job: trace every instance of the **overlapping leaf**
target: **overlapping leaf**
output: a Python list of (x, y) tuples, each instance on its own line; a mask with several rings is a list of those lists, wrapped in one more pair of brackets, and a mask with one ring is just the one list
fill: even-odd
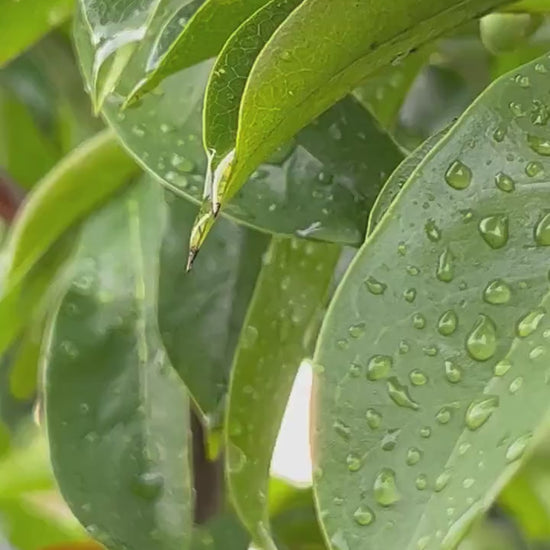
[[(213, 184), (220, 189), (218, 202), (224, 203), (236, 193), (251, 173), (269, 154), (369, 75), (388, 63), (397, 61), (412, 50), (461, 24), (502, 4), (505, 0), (472, 0), (457, 3), (453, 0), (426, 1), (406, 0), (390, 11), (384, 3), (363, 3), (352, 0), (343, 0), (327, 3), (322, 0), (305, 0), (280, 26), (255, 60), (242, 95), (235, 96), (232, 101), (239, 109), (239, 129), (232, 148), (230, 166), (218, 174), (219, 180)], [(234, 78), (227, 72), (225, 80), (229, 89)]]
[(298, 368), (302, 360), (309, 352), (315, 338), (320, 315), (339, 254), (339, 248), (333, 245), (308, 243), (304, 241), (274, 238), (266, 256), (242, 332), (231, 376), (226, 425), (227, 451), (227, 478), (229, 490), (237, 512), (257, 543), (264, 548), (274, 548), (269, 529), (267, 495), (271, 457), (288, 397)]
[(64, 498), (91, 535), (110, 548), (182, 550), (189, 547), (192, 533), (192, 483), (189, 448), (189, 405), (186, 390), (168, 361), (158, 336), (156, 320), (156, 295), (158, 271), (158, 252), (161, 242), (165, 211), (161, 189), (143, 180), (91, 218), (84, 227), (78, 250), (68, 274), (69, 282), (51, 329), (47, 357), (45, 390), (47, 427), (54, 471)]
[(128, 182), (138, 171), (137, 165), (119, 147), (110, 132), (105, 132), (90, 140), (67, 157), (48, 174), (28, 197), (25, 207), (12, 228), (7, 245), (7, 260), (4, 268), (0, 306), (0, 350), (5, 351), (22, 328), (48, 287), (54, 274), (65, 256), (71, 236), (66, 232), (118, 189)]
[[(239, 0), (228, 3), (223, 0), (196, 0), (185, 5), (174, 17), (178, 26), (183, 28), (179, 34), (164, 51), (155, 46), (150, 53), (147, 65), (147, 74), (133, 94), (131, 100), (139, 97), (146, 92), (154, 88), (167, 77), (193, 65), (217, 55), (229, 37), (244, 21), (265, 4), (268, 0)], [(172, 21), (171, 26), (177, 26)]]
[[(363, 241), (365, 221), (377, 191), (403, 157), (388, 136), (380, 131), (370, 115), (350, 99), (309, 127), (303, 135), (299, 134), (296, 142), (288, 144), (254, 173), (248, 184), (226, 208), (226, 214), (237, 221), (273, 233), (310, 235), (316, 239), (356, 245)], [(159, 90), (144, 97), (139, 104), (120, 113), (121, 97), (112, 94), (106, 101), (104, 113), (131, 153), (166, 185), (179, 194), (197, 203), (201, 202), (207, 164), (202, 145), (202, 103), (204, 90), (211, 66), (209, 61), (176, 74), (165, 80)], [(83, 31), (81, 18), (76, 21), (75, 37), (84, 74), (90, 83), (92, 53), (88, 35)], [(139, 75), (126, 75), (130, 83), (139, 79)], [(327, 145), (321, 150), (319, 145), (324, 139)], [(125, 83), (121, 95), (129, 91)], [(377, 147), (370, 153), (372, 145)]]
[(212, 427), (220, 423), (222, 414), (221, 405), (227, 391), (229, 372), (243, 322), (262, 262), (262, 256), (269, 241), (267, 236), (222, 219), (198, 259), (196, 267), (191, 273), (186, 273), (187, 239), (196, 211), (194, 205), (167, 192), (169, 215), (160, 258), (159, 293), (159, 326), (164, 344), (172, 364), (184, 381), (206, 422)]
[(486, 91), (421, 162), (357, 256), (338, 291), (324, 323), (316, 355), (314, 455), (318, 509), (332, 548), (352, 550), (376, 547), (436, 549), (453, 548), (473, 519), (488, 507), (515, 469), (547, 412), (548, 357), (550, 353), (548, 265), (550, 238), (550, 209), (548, 107), (546, 92), (550, 63), (543, 57), (514, 74), (505, 76)]

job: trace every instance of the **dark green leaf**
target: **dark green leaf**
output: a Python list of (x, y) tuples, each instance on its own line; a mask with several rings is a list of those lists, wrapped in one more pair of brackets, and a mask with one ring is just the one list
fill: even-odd
[(314, 455), (318, 509), (333, 548), (355, 550), (373, 547), (452, 549), (473, 519), (486, 509), (520, 464), (519, 460), (548, 410), (546, 359), (550, 353), (549, 336), (548, 254), (550, 241), (548, 134), (546, 96), (549, 61), (543, 57), (514, 74), (505, 76), (485, 92), (418, 166), (352, 264), (327, 314), (316, 354)]
[(0, 0), (0, 12), (3, 16), (0, 20), (0, 35), (2, 39), (0, 43), (0, 67), (36, 41), (53, 28), (62, 23), (70, 16), (73, 10), (73, 0), (22, 0), (14, 2), (13, 0)]
[[(297, 138), (299, 145), (290, 143), (253, 175), (248, 184), (225, 209), (227, 217), (265, 231), (290, 235), (297, 233), (322, 240), (358, 245), (362, 241), (369, 209), (381, 185), (403, 157), (389, 137), (380, 131), (369, 114), (349, 98), (309, 127)], [(120, 113), (121, 97), (110, 96), (106, 103), (104, 113), (131, 153), (165, 185), (191, 201), (198, 203), (202, 202), (204, 177), (207, 163), (202, 144), (202, 105), (204, 89), (212, 63), (207, 62), (176, 74), (164, 81), (158, 93), (147, 95), (137, 106)], [(77, 19), (75, 35), (85, 76), (89, 79), (90, 51), (87, 35), (78, 31), (82, 23)], [(377, 150), (366, 160), (366, 151), (375, 144)]]
[[(505, 0), (469, 0), (458, 3), (454, 0), (405, 0), (389, 10), (385, 3), (362, 3), (355, 0), (340, 0), (327, 3), (323, 0), (305, 0), (279, 27), (256, 59), (242, 95), (234, 99), (239, 108), (239, 130), (234, 143), (227, 169), (219, 172), (219, 180), (213, 183), (219, 190), (219, 202), (223, 203), (243, 185), (253, 170), (274, 150), (357, 85), (367, 76), (390, 62), (398, 62), (404, 55), (441, 34), (505, 2)], [(226, 73), (227, 86), (231, 88), (232, 74)], [(213, 119), (213, 114), (205, 120), (206, 125)], [(211, 113), (217, 113), (214, 105)], [(341, 44), (345, 36), (345, 47)]]
[(146, 179), (111, 202), (85, 224), (77, 255), (68, 273), (69, 284), (53, 323), (47, 353), (45, 392), (47, 425), (53, 468), (62, 493), (73, 512), (93, 536), (112, 549), (142, 550), (146, 548), (181, 550), (189, 547), (192, 528), (192, 486), (189, 451), (189, 404), (185, 389), (166, 358), (156, 327), (157, 260), (165, 214), (161, 189)]
[(340, 251), (333, 245), (317, 244), (291, 239), (274, 238), (266, 256), (240, 338), (231, 377), (226, 426), (227, 448), (227, 482), (236, 510), (257, 544), (264, 548), (274, 548), (269, 529), (267, 498), (270, 462), (288, 397), (299, 365), (310, 351), (315, 339), (320, 316)]
[(198, 259), (195, 269), (190, 273), (186, 273), (187, 249), (187, 239), (197, 208), (188, 202), (167, 194), (169, 209), (169, 218), (161, 252), (159, 287), (159, 325), (163, 341), (172, 364), (183, 379), (195, 402), (204, 415), (207, 423), (212, 426), (219, 422), (220, 404), (227, 391), (229, 372), (238, 338), (261, 264), (263, 253), (268, 243), (269, 237), (223, 219)]

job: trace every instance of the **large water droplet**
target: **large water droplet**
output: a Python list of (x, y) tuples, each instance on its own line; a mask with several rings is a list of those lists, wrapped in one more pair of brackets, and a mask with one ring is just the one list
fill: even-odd
[(373, 277), (368, 277), (365, 281), (365, 285), (369, 292), (375, 295), (380, 295), (384, 293), (387, 287), (387, 285), (379, 281)]
[(508, 217), (505, 215), (492, 215), (482, 219), (479, 224), (479, 231), (484, 240), (491, 248), (496, 249), (502, 248), (507, 244), (509, 237), (509, 226)]
[(425, 328), (426, 324), (426, 320), (424, 316), (420, 313), (415, 313), (413, 316), (412, 321), (414, 328), (418, 329), (422, 329)]
[(511, 394), (515, 394), (520, 389), (523, 384), (523, 378), (521, 377), (517, 377), (510, 383), (509, 387), (509, 391)]
[(351, 326), (350, 327), (348, 332), (351, 337), (356, 339), (362, 337), (365, 332), (366, 328), (366, 324), (364, 322), (360, 322), (355, 324)]
[(424, 474), (419, 474), (415, 480), (415, 485), (418, 490), (424, 490), (427, 488), (428, 482), (427, 476)]
[(360, 470), (362, 466), (362, 461), (360, 456), (355, 453), (349, 453), (346, 458), (346, 463), (349, 471), (352, 472), (356, 472)]
[(478, 361), (485, 361), (489, 359), (495, 354), (497, 347), (496, 327), (493, 321), (486, 315), (479, 315), (477, 320), (472, 330), (468, 336), (466, 342), (466, 348), (471, 357)]
[(494, 372), (495, 376), (504, 376), (510, 369), (512, 365), (510, 361), (506, 359), (503, 359), (496, 364), (494, 368)]
[(407, 450), (406, 464), (410, 466), (416, 465), (420, 460), (422, 456), (422, 452), (419, 448), (415, 447), (412, 447)]
[(442, 314), (438, 321), (438, 325), (437, 326), (439, 333), (445, 336), (449, 336), (453, 334), (456, 330), (458, 325), (458, 318), (456, 314), (453, 310), (448, 310)]
[(438, 492), (442, 491), (448, 484), (451, 478), (451, 472), (448, 470), (446, 470), (443, 472), (436, 478), (434, 486), (434, 491)]
[(139, 475), (138, 475), (133, 486), (133, 491), (139, 496), (147, 500), (155, 500), (160, 494), (164, 485), (164, 478), (159, 472), (145, 472)]
[(512, 293), (510, 288), (508, 284), (501, 279), (497, 279), (490, 282), (485, 289), (483, 295), (483, 299), (488, 303), (494, 305), (499, 305), (508, 303), (511, 298)]
[(545, 315), (546, 312), (544, 308), (538, 308), (523, 316), (519, 321), (516, 328), (517, 335), (522, 338), (526, 338), (536, 331)]
[(345, 423), (341, 420), (340, 419), (336, 419), (333, 424), (334, 431), (341, 437), (345, 440), (349, 440), (351, 437), (351, 428)]
[(550, 213), (546, 213), (538, 223), (535, 229), (535, 239), (536, 243), (540, 246), (550, 246)]
[(400, 429), (389, 429), (384, 435), (381, 442), (381, 448), (385, 451), (390, 451), (394, 449), (397, 443), (399, 434), (400, 434)]
[(471, 183), (472, 177), (472, 173), (469, 167), (456, 159), (449, 167), (445, 175), (445, 179), (448, 184), (455, 189), (460, 190), (466, 189)]
[(532, 161), (528, 162), (525, 168), (525, 172), (528, 176), (532, 178), (540, 175), (544, 172), (544, 168), (542, 164), (540, 162), (536, 161)]
[(431, 428), (428, 426), (424, 426), (426, 427), (422, 427), (419, 431), (421, 437), (427, 439), (431, 436)]
[(387, 385), (388, 393), (391, 399), (399, 406), (416, 410), (420, 407), (410, 396), (407, 386), (400, 384), (397, 378), (393, 377), (388, 380)]
[(447, 424), (451, 419), (451, 409), (448, 407), (443, 407), (437, 412), (436, 416), (436, 420), (441, 424)]
[(535, 152), (543, 156), (550, 156), (550, 141), (546, 138), (542, 138), (538, 136), (530, 135), (528, 137), (528, 143), (531, 149)]
[(411, 288), (407, 289), (403, 292), (403, 296), (407, 302), (411, 303), (415, 300), (417, 293), (416, 289), (414, 288)]
[(495, 181), (496, 185), (500, 190), (508, 193), (514, 191), (515, 187), (515, 183), (513, 179), (509, 176), (502, 172), (499, 172), (495, 177)]
[(353, 515), (354, 519), (359, 525), (363, 526), (367, 526), (371, 524), (375, 519), (375, 515), (373, 511), (369, 507), (365, 505), (360, 505), (355, 511)]
[(433, 242), (437, 242), (441, 239), (442, 235), (441, 230), (437, 226), (434, 220), (429, 219), (425, 226), (425, 231), (428, 238), (430, 240)]
[(532, 437), (532, 433), (528, 433), (518, 438), (508, 446), (507, 451), (506, 449), (505, 457), (508, 462), (512, 462), (520, 458), (524, 453)]
[(374, 355), (369, 361), (367, 368), (367, 379), (373, 381), (379, 380), (387, 377), (389, 373), (392, 366), (392, 358), (388, 356), (382, 355)]
[(426, 384), (428, 380), (427, 376), (420, 370), (419, 369), (415, 369), (409, 373), (409, 378), (412, 384), (416, 386), (421, 386)]
[(497, 396), (486, 395), (473, 401), (469, 406), (466, 412), (465, 419), (466, 425), (471, 431), (476, 430), (486, 422), (499, 405), (499, 397)]
[(371, 408), (366, 411), (366, 418), (368, 426), (372, 429), (376, 429), (380, 426), (382, 418), (381, 414), (375, 410)]
[(439, 258), (436, 273), (437, 278), (441, 281), (446, 282), (451, 282), (454, 277), (454, 271), (453, 258), (452, 254), (448, 248), (441, 253)]
[(373, 488), (376, 501), (382, 506), (388, 507), (394, 504), (400, 500), (400, 495), (396, 485), (395, 472), (388, 468), (383, 468), (375, 479)]
[(449, 382), (454, 383), (458, 383), (462, 378), (462, 371), (461, 367), (451, 360), (447, 360), (444, 364), (445, 370), (445, 374)]

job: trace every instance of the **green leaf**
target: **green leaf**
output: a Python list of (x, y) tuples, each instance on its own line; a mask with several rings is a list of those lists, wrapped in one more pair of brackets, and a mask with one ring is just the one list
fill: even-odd
[(545, 358), (550, 352), (548, 337), (548, 293), (549, 197), (546, 110), (548, 59), (543, 57), (514, 74), (505, 76), (486, 91), (420, 163), (356, 257), (328, 311), (315, 354), (317, 369), (313, 402), (315, 483), (318, 509), (333, 549), (356, 550), (376, 546), (392, 548), (452, 548), (475, 517), (486, 509), (519, 465), (527, 444), (547, 412)]
[(44, 291), (65, 255), (70, 235), (57, 245), (55, 252), (49, 253), (50, 249), (73, 226), (133, 177), (139, 170), (135, 164), (122, 150), (110, 132), (104, 132), (91, 139), (61, 161), (37, 186), (29, 196), (12, 229), (7, 244), (7, 261), (3, 275), (3, 286), (0, 298), (0, 350), (4, 352), (32, 313), (34, 302)]
[[(36, 124), (26, 106), (8, 91), (0, 88), (0, 165), (9, 173), (13, 180), (23, 187), (28, 189), (55, 164), (59, 156), (53, 145)], [(29, 162), (29, 158), (33, 158), (33, 162)]]
[(340, 251), (338, 247), (289, 239), (274, 238), (267, 254), (244, 325), (232, 370), (226, 422), (227, 453), (226, 470), (228, 487), (237, 512), (250, 532), (254, 541), (263, 548), (274, 548), (269, 529), (267, 498), (270, 462), (288, 397), (299, 365), (310, 351), (315, 339), (321, 313)]
[(249, 547), (249, 536), (238, 520), (233, 514), (225, 513), (211, 519), (204, 525), (195, 528), (193, 536), (192, 550), (208, 550), (221, 548), (225, 548), (229, 550), (247, 550)]
[(372, 207), (367, 228), (367, 236), (370, 236), (393, 202), (397, 197), (400, 191), (414, 172), (418, 166), (442, 138), (446, 134), (447, 130), (436, 134), (428, 139), (407, 157), (405, 159), (392, 174), (382, 189), (376, 201)]
[(421, 69), (428, 60), (431, 48), (427, 46), (420, 51), (409, 55), (399, 63), (381, 68), (374, 74), (361, 83), (352, 93), (370, 110), (385, 129), (392, 131), (397, 121), (400, 109), (410, 88)]
[[(224, 213), (230, 218), (263, 231), (288, 235), (299, 234), (322, 240), (355, 245), (362, 243), (368, 212), (381, 185), (402, 159), (402, 155), (387, 135), (380, 131), (370, 115), (349, 97), (297, 136), (297, 142), (282, 149), (254, 173), (248, 184), (227, 206)], [(143, 166), (160, 179), (162, 183), (178, 194), (198, 204), (202, 201), (204, 176), (207, 164), (202, 144), (202, 112), (203, 94), (212, 63), (206, 62), (176, 74), (165, 80), (157, 93), (146, 95), (137, 105), (120, 113), (121, 99), (115, 95), (109, 96), (104, 107), (104, 114), (129, 150)], [(77, 17), (75, 36), (84, 74), (89, 82), (90, 46), (87, 34), (80, 32), (81, 22)], [(367, 145), (377, 146), (368, 162), (364, 162)]]
[[(404, 55), (441, 34), (505, 2), (505, 0), (469, 0), (458, 3), (454, 0), (405, 0), (391, 10), (383, 3), (359, 3), (354, 0), (338, 0), (327, 5), (324, 0), (305, 0), (280, 26), (256, 59), (241, 98), (236, 99), (239, 109), (239, 130), (231, 155), (232, 161), (227, 169), (219, 173), (220, 181), (213, 184), (219, 188), (219, 202), (224, 203), (243, 185), (250, 174), (272, 151), (361, 82), (365, 77), (391, 62), (398, 62)], [(229, 88), (234, 76), (227, 72), (226, 79)], [(345, 35), (345, 47), (340, 46)]]
[[(216, 172), (230, 169), (233, 158), (233, 154), (239, 119), (239, 101), (244, 92), (247, 80), (256, 58), (267, 42), (280, 25), (299, 4), (302, 0), (271, 0), (238, 28), (225, 45), (220, 53), (212, 70), (205, 95), (204, 129), (204, 144), (209, 156), (209, 175), (212, 181), (206, 181), (206, 188), (212, 196), (213, 205), (217, 202), (218, 190), (211, 190), (212, 185), (219, 182), (221, 178)], [(228, 74), (233, 75), (229, 79)]]
[(180, 375), (208, 425), (214, 427), (219, 420), (222, 399), (226, 396), (229, 374), (238, 338), (262, 262), (262, 256), (268, 244), (267, 236), (223, 219), (198, 259), (196, 267), (190, 274), (186, 272), (186, 253), (187, 239), (197, 208), (187, 201), (167, 194), (169, 216), (160, 258), (159, 297), (159, 327), (166, 350), (172, 364)]
[(141, 68), (149, 51), (142, 46), (145, 39), (162, 40), (158, 35), (166, 22), (181, 5), (180, 0), (122, 0), (115, 2), (103, 2), (96, 0), (79, 0), (80, 12), (85, 25), (80, 27), (79, 32), (87, 34), (92, 45), (91, 74), (91, 96), (96, 113), (100, 110), (106, 98), (116, 87), (123, 74), (136, 57)]
[(53, 28), (68, 19), (73, 10), (73, 0), (22, 0), (15, 2), (11, 0), (0, 0), (0, 12), (2, 16), (0, 23), (0, 35), (2, 39), (0, 43), (0, 67), (36, 41)]
[(317, 520), (312, 491), (311, 487), (303, 488), (291, 486), (277, 478), (272, 478), (269, 487), (269, 510), (274, 536), (278, 546), (292, 550), (325, 550), (324, 539)]
[(157, 260), (165, 214), (160, 188), (143, 179), (88, 221), (83, 229), (79, 250), (70, 269), (69, 283), (53, 324), (46, 356), (45, 408), (52, 464), (62, 493), (73, 512), (93, 537), (112, 549), (141, 550), (145, 548), (184, 549), (189, 547), (192, 529), (192, 483), (190, 465), (189, 405), (186, 390), (166, 358), (156, 327)]
[(546, 496), (546, 490), (540, 490), (548, 484), (548, 470), (546, 460), (544, 462), (533, 459), (528, 462), (504, 488), (499, 497), (499, 505), (506, 510), (520, 527), (526, 537), (530, 540), (548, 540), (550, 536), (550, 502)]
[(153, 89), (166, 78), (184, 69), (217, 55), (233, 32), (257, 10), (263, 6), (268, 0), (236, 0), (228, 3), (224, 0), (195, 0), (182, 7), (167, 26), (178, 26), (183, 28), (167, 49), (159, 51), (158, 47), (152, 48), (147, 65), (148, 73), (135, 90), (129, 99), (135, 100), (148, 91)]

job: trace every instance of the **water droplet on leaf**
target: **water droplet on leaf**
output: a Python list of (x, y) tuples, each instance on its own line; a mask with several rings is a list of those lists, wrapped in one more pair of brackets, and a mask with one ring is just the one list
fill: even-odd
[(471, 431), (476, 430), (484, 424), (490, 417), (499, 405), (499, 397), (497, 396), (486, 395), (475, 400), (470, 404), (466, 412), (465, 419), (466, 425)]
[(479, 315), (477, 320), (472, 330), (468, 336), (466, 342), (466, 348), (471, 357), (478, 361), (485, 361), (489, 359), (496, 353), (497, 345), (496, 327), (493, 321), (487, 315)]

